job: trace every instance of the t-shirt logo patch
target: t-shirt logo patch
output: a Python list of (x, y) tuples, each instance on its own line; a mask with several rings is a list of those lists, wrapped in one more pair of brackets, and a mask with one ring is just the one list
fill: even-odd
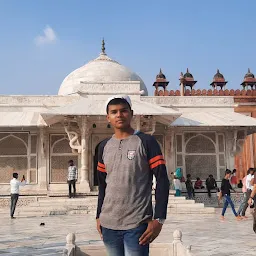
[(130, 161), (131, 160), (135, 158), (135, 155), (136, 151), (134, 150), (128, 150), (127, 155), (127, 157)]

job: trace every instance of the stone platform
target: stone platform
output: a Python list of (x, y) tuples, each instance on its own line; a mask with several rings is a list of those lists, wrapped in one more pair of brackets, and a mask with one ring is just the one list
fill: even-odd
[[(90, 214), (85, 215), (70, 215), (43, 217), (22, 217), (12, 220), (8, 217), (4, 217), (0, 215), (1, 230), (0, 235), (0, 256), (62, 256), (66, 243), (66, 235), (71, 232), (76, 234), (77, 245), (81, 247), (103, 245), (96, 230), (95, 216)], [(255, 234), (252, 230), (252, 217), (248, 212), (249, 220), (239, 222), (235, 220), (229, 207), (226, 215), (226, 221), (222, 222), (219, 218), (221, 210), (217, 209), (217, 214), (169, 214), (160, 235), (154, 242), (154, 244), (163, 243), (169, 243), (172, 238), (173, 231), (177, 229), (182, 230), (183, 236), (183, 240), (186, 245), (192, 245), (192, 253), (198, 256), (255, 256)], [(40, 223), (46, 224), (40, 227)]]
[[(56, 215), (65, 215), (88, 214), (96, 214), (97, 202), (97, 196), (91, 195), (90, 196), (74, 198), (70, 199), (66, 197), (26, 197), (20, 196), (17, 207), (16, 206), (15, 216), (22, 217), (38, 217)], [(170, 214), (176, 213), (181, 214), (213, 214), (215, 211), (215, 209), (211, 207), (205, 207), (203, 203), (197, 203), (193, 200), (188, 200), (184, 197), (176, 197), (172, 195), (169, 195), (168, 212)], [(2, 205), (0, 212), (0, 216), (9, 216), (9, 197), (5, 197), (5, 201)], [(154, 201), (154, 195), (153, 197), (153, 203)]]

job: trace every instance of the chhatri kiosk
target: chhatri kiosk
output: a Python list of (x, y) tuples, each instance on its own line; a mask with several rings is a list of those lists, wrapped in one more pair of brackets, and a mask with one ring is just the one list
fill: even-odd
[(154, 85), (156, 89), (155, 96), (148, 96), (147, 88), (142, 80), (138, 75), (107, 56), (103, 42), (102, 51), (97, 58), (70, 73), (63, 81), (56, 96), (28, 96), (24, 95), (16, 96), (8, 95), (0, 97), (0, 195), (9, 195), (9, 182), (13, 172), (17, 172), (21, 175), (25, 175), (30, 184), (22, 189), (22, 194), (33, 195), (55, 195), (67, 193), (67, 170), (68, 160), (73, 159), (79, 170), (79, 178), (77, 186), (77, 193), (87, 193), (97, 190), (97, 182), (95, 170), (95, 149), (102, 140), (112, 135), (112, 130), (106, 120), (105, 103), (108, 98), (114, 95), (121, 95), (125, 94), (131, 97), (134, 112), (133, 127), (138, 130), (154, 135), (159, 143), (165, 156), (169, 175), (178, 167), (182, 168), (184, 176), (189, 172), (194, 179), (198, 176), (205, 180), (212, 173), (219, 181), (223, 176), (226, 168), (235, 169), (235, 156), (242, 151), (243, 143), (247, 136), (254, 133), (256, 129), (256, 119), (233, 111), (239, 104), (233, 95), (202, 95), (188, 94), (186, 87), (190, 87), (192, 91), (195, 82), (192, 75), (188, 72), (180, 77), (180, 92), (167, 92), (168, 82), (161, 70), (157, 76)]

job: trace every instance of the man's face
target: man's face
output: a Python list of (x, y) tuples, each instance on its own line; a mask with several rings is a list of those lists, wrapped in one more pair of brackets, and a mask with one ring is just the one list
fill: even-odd
[(133, 112), (132, 112), (127, 104), (120, 104), (116, 105), (110, 105), (108, 106), (108, 110), (107, 119), (114, 128), (119, 129), (124, 129), (130, 127), (131, 120), (133, 115)]
[(72, 166), (73, 166), (73, 162), (70, 162), (69, 165)]
[(227, 177), (230, 178), (231, 177), (231, 173), (227, 174)]

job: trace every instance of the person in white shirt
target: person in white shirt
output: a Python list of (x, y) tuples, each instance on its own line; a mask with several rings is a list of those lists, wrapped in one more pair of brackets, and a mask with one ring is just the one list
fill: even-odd
[(180, 179), (175, 176), (173, 182), (174, 182), (175, 192), (176, 190), (175, 196), (181, 196), (181, 192), (182, 188), (181, 184)]
[(24, 174), (21, 181), (18, 180), (18, 173), (13, 173), (13, 178), (10, 182), (11, 190), (11, 200), (10, 215), (12, 219), (15, 219), (14, 214), (16, 206), (19, 196), (19, 187), (21, 186), (25, 186), (26, 184), (25, 178)]
[(247, 201), (249, 200), (251, 193), (253, 189), (253, 185), (251, 185), (251, 182), (254, 178), (254, 168), (249, 168), (249, 173), (246, 177), (246, 187), (247, 189), (245, 202), (246, 202), (242, 211), (241, 216), (246, 218), (245, 215), (246, 211), (248, 207), (248, 205)]

